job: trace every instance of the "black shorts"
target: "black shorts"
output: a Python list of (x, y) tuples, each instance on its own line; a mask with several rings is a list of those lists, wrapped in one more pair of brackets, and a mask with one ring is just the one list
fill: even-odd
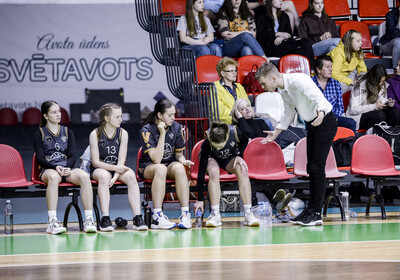
[[(137, 172), (137, 174), (141, 180), (145, 180), (144, 175), (145, 170), (148, 165), (152, 164), (152, 162), (139, 162), (139, 166)], [(166, 163), (160, 163), (163, 164), (168, 167), (171, 163), (176, 162), (174, 161)]]
[(234, 156), (232, 156), (226, 159), (220, 159), (212, 157), (217, 161), (217, 162), (220, 168), (224, 169), (225, 170), (226, 170), (226, 166), (230, 163), (231, 160), (237, 157), (235, 154)]
[[(42, 176), (47, 169), (42, 168), (40, 171), (39, 176), (39, 180), (42, 181)], [(61, 179), (61, 183), (67, 183), (66, 178), (66, 176), (61, 176), (62, 180)], [(55, 169), (51, 169), (54, 170), (57, 172)], [(72, 168), (71, 171), (73, 170)]]

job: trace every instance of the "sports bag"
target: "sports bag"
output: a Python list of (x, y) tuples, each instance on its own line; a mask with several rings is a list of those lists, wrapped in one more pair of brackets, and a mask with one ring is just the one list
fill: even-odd
[(400, 126), (388, 126), (386, 122), (382, 122), (373, 126), (373, 134), (377, 135), (383, 138), (388, 142), (390, 146), (392, 151), (395, 164), (396, 165), (400, 165)]
[(351, 137), (341, 138), (337, 140), (335, 142), (334, 140), (332, 145), (335, 156), (336, 162), (338, 167), (349, 166), (351, 165), (351, 161), (352, 153), (353, 146), (356, 140), (356, 136), (349, 136)]
[(261, 85), (255, 77), (255, 75), (258, 69), (258, 65), (254, 64), (251, 69), (251, 70), (246, 76), (244, 79), (243, 84), (244, 89), (245, 87), (246, 93), (252, 93), (252, 94), (264, 92), (264, 91)]

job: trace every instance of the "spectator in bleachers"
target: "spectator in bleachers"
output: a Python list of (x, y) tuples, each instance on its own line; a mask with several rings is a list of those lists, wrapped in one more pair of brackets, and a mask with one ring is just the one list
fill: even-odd
[(237, 76), (237, 61), (231, 58), (227, 57), (223, 57), (217, 64), (216, 69), (221, 80), (214, 82), (217, 90), (218, 104), (218, 108), (220, 121), (226, 123), (231, 124), (232, 120), (231, 112), (235, 102), (239, 98), (241, 98), (249, 100), (246, 92), (244, 88), (241, 84), (236, 82)]
[(34, 149), (36, 154), (36, 158), (39, 164), (40, 172), (39, 178), (47, 184), (46, 195), (48, 214), (48, 227), (46, 232), (50, 234), (60, 234), (67, 231), (66, 227), (61, 226), (56, 214), (57, 208), (59, 183), (66, 182), (80, 186), (81, 190), (81, 196), (84, 207), (85, 216), (84, 231), (90, 233), (96, 233), (97, 229), (94, 223), (93, 216), (93, 193), (92, 186), (89, 175), (81, 169), (74, 167), (76, 159), (75, 150), (75, 139), (72, 130), (60, 125), (61, 115), (61, 111), (59, 105), (54, 101), (48, 100), (42, 103), (41, 110), (42, 115), (39, 127), (34, 136)]
[(218, 16), (218, 28), (221, 35), (224, 40), (223, 55), (230, 57), (239, 57), (249, 55), (256, 55), (261, 56), (267, 59), (262, 48), (256, 39), (256, 26), (252, 15), (247, 5), (247, 0), (226, 0), (220, 10)]
[(128, 198), (133, 215), (133, 230), (147, 230), (148, 228), (144, 222), (141, 214), (140, 195), (139, 188), (134, 171), (125, 165), (127, 156), (128, 140), (129, 136), (126, 130), (120, 127), (122, 120), (122, 110), (120, 106), (114, 103), (106, 103), (100, 108), (99, 115), (99, 127), (93, 130), (89, 135), (90, 151), (93, 168), (92, 169), (92, 178), (98, 182), (98, 194), (102, 216), (100, 223), (100, 231), (113, 231), (113, 227), (109, 216), (110, 194), (109, 190), (114, 184), (118, 180), (126, 184), (128, 188)]
[(332, 104), (333, 108), (332, 110), (336, 117), (338, 122), (338, 126), (348, 128), (352, 130), (356, 133), (356, 122), (354, 119), (350, 118), (344, 116), (344, 110), (342, 92), (340, 83), (336, 80), (332, 78), (332, 61), (331, 57), (326, 55), (322, 55), (317, 58), (315, 62), (314, 69), (315, 75), (311, 78), (314, 82), (322, 92), (328, 101)]
[(400, 125), (400, 112), (394, 108), (395, 101), (387, 96), (387, 85), (386, 81), (387, 75), (386, 70), (381, 64), (375, 64), (368, 72), (357, 79), (351, 94), (349, 106), (346, 113), (347, 116), (353, 118), (357, 123), (357, 129), (362, 129), (367, 130), (375, 124), (385, 121), (390, 126)]
[(259, 226), (259, 220), (253, 214), (251, 210), (251, 186), (249, 178), (247, 165), (243, 158), (243, 154), (248, 142), (248, 137), (235, 126), (220, 122), (213, 122), (210, 129), (205, 134), (205, 139), (201, 146), (198, 178), (198, 192), (199, 196), (198, 200), (195, 204), (195, 213), (199, 208), (203, 210), (203, 193), (206, 171), (209, 175), (208, 190), (211, 206), (211, 212), (206, 223), (206, 227), (217, 227), (222, 225), (220, 213), (220, 199), (221, 195), (220, 178), (220, 168), (221, 168), (237, 176), (238, 180), (240, 197), (241, 197), (245, 213), (244, 216), (245, 220), (244, 224), (247, 226)]
[(367, 68), (364, 59), (363, 52), (361, 48), (362, 43), (361, 39), (361, 35), (358, 31), (351, 29), (346, 32), (343, 37), (340, 43), (330, 52), (327, 54), (333, 59), (332, 68), (332, 78), (333, 78), (341, 83), (343, 93), (351, 90), (354, 85), (354, 80), (357, 74), (359, 74), (367, 72)]
[[(300, 19), (293, 1), (288, 0), (282, 2), (281, 10), (283, 11), (289, 16), (291, 28), (292, 30), (292, 34), (296, 34), (298, 28), (300, 23)], [(268, 0), (248, 0), (248, 7), (255, 12), (257, 12), (261, 6), (265, 6), (267, 1)]]
[(177, 29), (179, 34), (179, 38), (183, 45), (182, 48), (187, 49), (191, 49), (194, 51), (196, 58), (205, 55), (214, 55), (222, 57), (222, 48), (217, 44), (213, 43), (214, 39), (214, 33), (215, 31), (208, 17), (203, 16), (204, 4), (203, 0), (187, 0), (186, 5), (186, 14), (180, 17), (178, 22)]
[(216, 25), (217, 23), (217, 15), (220, 9), (224, 2), (224, 0), (204, 0), (204, 16), (208, 17), (213, 25)]
[(387, 81), (388, 83), (387, 93), (389, 98), (393, 99), (395, 101), (394, 106), (396, 109), (400, 110), (400, 60), (395, 70), (394, 76)]
[(258, 30), (257, 35), (257, 39), (268, 56), (273, 57), (281, 57), (290, 54), (299, 54), (308, 58), (312, 67), (314, 60), (314, 56), (310, 39), (306, 38), (293, 38), (292, 30), (290, 26), (290, 20), (288, 16), (281, 8), (282, 0), (267, 0), (265, 5), (258, 10), (255, 16), (256, 25)]
[[(263, 118), (257, 118), (251, 106), (251, 105), (247, 99), (237, 99), (233, 107), (232, 114), (232, 124), (237, 125), (241, 131), (247, 135), (251, 139), (259, 137), (267, 137), (267, 131), (273, 131), (274, 127)], [(275, 142), (283, 149), (290, 145), (292, 143), (296, 142), (302, 138), (306, 137), (305, 131), (301, 128), (293, 127), (289, 126), (287, 130), (283, 131), (277, 138)]]
[(397, 66), (400, 58), (400, 6), (394, 8), (386, 14), (386, 33), (381, 37), (379, 41), (382, 45), (382, 54), (392, 56), (392, 64), (394, 69)]
[(309, 0), (309, 4), (307, 10), (303, 12), (301, 21), (298, 30), (299, 37), (305, 38), (309, 38), (312, 42), (312, 46), (313, 50), (315, 56), (319, 56), (327, 53), (334, 49), (341, 39), (338, 30), (334, 21), (330, 19), (326, 12), (324, 8), (324, 0)]
[(165, 194), (166, 182), (166, 178), (175, 180), (175, 185), (177, 196), (179, 200), (181, 208), (181, 215), (177, 226), (182, 229), (188, 229), (192, 227), (191, 216), (189, 209), (189, 183), (186, 173), (185, 166), (189, 166), (194, 164), (192, 161), (186, 160), (183, 154), (185, 147), (185, 141), (182, 134), (182, 128), (175, 120), (176, 109), (173, 103), (167, 99), (161, 99), (155, 105), (154, 110), (148, 116), (144, 123), (140, 133), (142, 148), (142, 154), (139, 163), (138, 172), (139, 178), (152, 180), (151, 190), (154, 210), (153, 211), (151, 229), (171, 229), (176, 227), (176, 223), (169, 221), (168, 217), (162, 212), (162, 204)]

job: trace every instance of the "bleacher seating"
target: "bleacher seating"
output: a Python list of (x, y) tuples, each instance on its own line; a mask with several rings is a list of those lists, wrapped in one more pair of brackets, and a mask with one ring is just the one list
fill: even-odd
[(340, 26), (343, 23), (347, 21), (352, 19), (352, 17), (348, 2), (347, 0), (325, 0), (324, 3), (325, 9), (328, 15), (329, 16), (335, 21), (336, 25)]
[(23, 115), (22, 124), (31, 125), (39, 125), (42, 115), (41, 116), (41, 112), (38, 108), (30, 107), (32, 108), (27, 108), (23, 113)]
[(4, 108), (0, 109), (0, 125), (14, 125), (18, 124), (18, 117), (16, 111), (11, 108)]
[(368, 25), (378, 25), (385, 21), (385, 17), (386, 15), (389, 11), (388, 1), (386, 0), (358, 0), (358, 20), (363, 22), (367, 24)]
[(290, 73), (303, 73), (308, 75), (311, 76), (310, 63), (308, 59), (304, 56), (296, 54), (292, 54), (284, 56), (279, 60), (279, 71), (283, 73), (289, 74)]

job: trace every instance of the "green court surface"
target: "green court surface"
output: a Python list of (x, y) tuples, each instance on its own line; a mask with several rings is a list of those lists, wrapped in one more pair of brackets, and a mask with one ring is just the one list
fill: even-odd
[(50, 235), (22, 235), (0, 236), (0, 255), (12, 255), (58, 253), (129, 250), (206, 247), (223, 246), (238, 246), (282, 244), (326, 243), (337, 242), (354, 242), (377, 241), (400, 240), (400, 223), (365, 223), (363, 224), (349, 224), (327, 225), (319, 227), (279, 226), (264, 228), (250, 228), (246, 227), (228, 228), (208, 228), (185, 230), (156, 231), (140, 232), (129, 230), (120, 230), (110, 233), (87, 234), (74, 231), (67, 234), (54, 236)]

